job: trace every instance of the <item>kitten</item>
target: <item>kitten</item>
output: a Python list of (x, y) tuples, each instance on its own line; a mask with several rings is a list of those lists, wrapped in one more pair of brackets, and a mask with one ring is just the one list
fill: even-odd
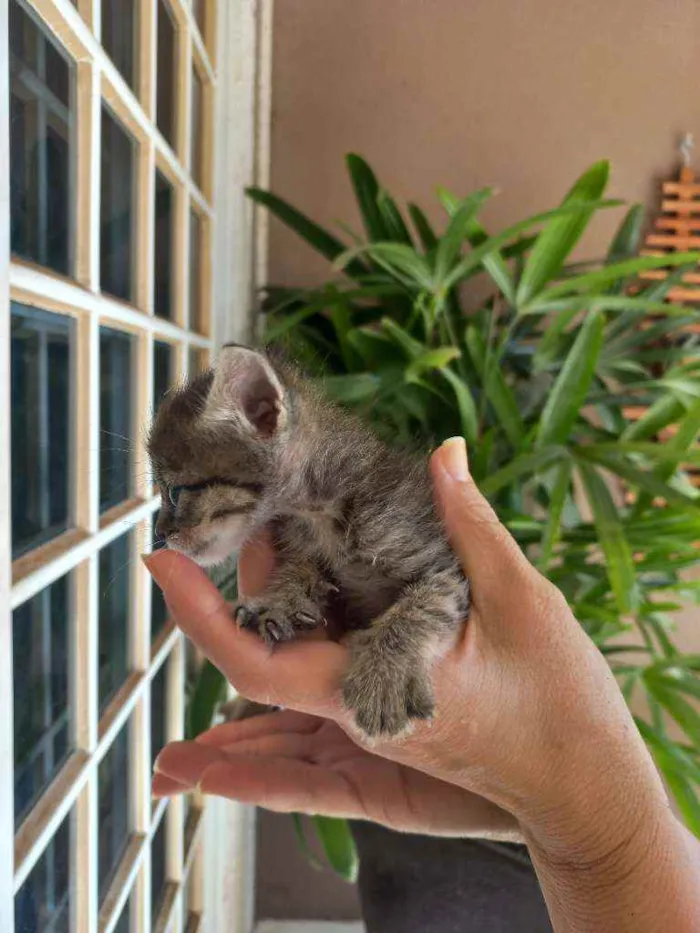
[(350, 649), (350, 662), (343, 688), (344, 703), (353, 711), (357, 727), (369, 737), (399, 735), (416, 719), (428, 719), (434, 711), (429, 667), (437, 655), (454, 643), (469, 610), (469, 588), (435, 511), (426, 459), (387, 447), (355, 417), (326, 401), (312, 383), (293, 367), (247, 348), (231, 345), (223, 349), (215, 367), (164, 398), (149, 435), (148, 449), (163, 501), (156, 532), (172, 547), (208, 567), (229, 558), (263, 524), (271, 528), (277, 565), (264, 593), (238, 606), (236, 620), (274, 645), (324, 624), (327, 613), (340, 621)]

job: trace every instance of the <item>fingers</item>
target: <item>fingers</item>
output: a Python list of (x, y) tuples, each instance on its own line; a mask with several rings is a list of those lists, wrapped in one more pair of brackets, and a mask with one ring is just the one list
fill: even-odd
[(183, 793), (191, 792), (192, 788), (168, 776), (159, 773), (155, 773), (152, 780), (152, 795), (156, 797), (168, 797)]
[(313, 764), (285, 759), (230, 756), (227, 760), (210, 766), (205, 770), (199, 783), (199, 788), (203, 793), (233, 799), (242, 803), (254, 804), (278, 812), (295, 812), (313, 815), (319, 814), (348, 818), (362, 818), (366, 816), (359, 799), (349, 783), (339, 774)]
[(339, 696), (339, 687), (346, 664), (347, 650), (341, 645), (328, 641), (288, 643), (272, 649), (256, 636), (238, 628), (224, 599), (199, 566), (183, 555), (173, 551), (161, 550), (144, 558), (147, 567), (163, 591), (171, 613), (178, 625), (243, 695), (258, 702), (300, 710), (332, 718), (344, 718)]
[[(280, 812), (321, 813), (334, 816), (357, 817), (365, 815), (360, 802), (351, 785), (339, 774), (295, 757), (285, 739), (304, 742), (304, 736), (276, 736), (268, 743), (268, 752), (255, 755), (226, 754), (221, 750), (191, 742), (170, 743), (156, 760), (157, 773), (154, 777), (154, 793), (163, 796), (170, 793), (178, 793), (198, 787), (201, 792), (257, 805)], [(282, 754), (274, 755), (276, 745)]]
[(450, 438), (432, 455), (431, 468), (437, 499), (450, 540), (467, 575), (474, 580), (476, 600), (493, 584), (502, 592), (504, 579), (510, 582), (534, 571), (515, 541), (498, 519), (491, 506), (479, 491), (469, 472), (465, 441), (461, 438)]
[(301, 713), (287, 710), (260, 715), (246, 720), (221, 724), (210, 729), (196, 738), (197, 743), (223, 748), (237, 742), (280, 733), (293, 734), (309, 734), (317, 731), (324, 720)]

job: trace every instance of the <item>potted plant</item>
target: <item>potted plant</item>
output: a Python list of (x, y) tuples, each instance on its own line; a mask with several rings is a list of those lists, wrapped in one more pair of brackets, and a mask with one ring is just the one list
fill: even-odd
[[(649, 713), (635, 720), (689, 827), (700, 836), (700, 712), (700, 656), (681, 652), (674, 637), (674, 612), (700, 596), (700, 582), (687, 576), (700, 561), (700, 497), (687, 472), (700, 466), (700, 348), (697, 335), (698, 311), (666, 302), (665, 297), (699, 255), (638, 256), (644, 210), (636, 205), (627, 212), (604, 258), (587, 264), (570, 262), (572, 250), (599, 213), (620, 203), (604, 199), (610, 169), (606, 161), (595, 164), (578, 179), (560, 205), (489, 236), (478, 214), (493, 192), (486, 188), (462, 198), (438, 189), (444, 217), (438, 233), (415, 203), (400, 209), (362, 158), (349, 154), (347, 164), (364, 229), (345, 243), (272, 193), (253, 188), (248, 193), (331, 263), (328, 282), (308, 290), (272, 284), (265, 290), (266, 342), (283, 342), (335, 400), (354, 409), (391, 443), (420, 442), (428, 449), (454, 433), (466, 436), (474, 479), (531, 560), (563, 591), (577, 618), (609, 662), (629, 703), (643, 696)], [(350, 837), (340, 821), (317, 821), (335, 869), (350, 877), (355, 869)], [(467, 314), (465, 298), (477, 279), (487, 283), (486, 298)], [(648, 282), (642, 273), (663, 267), (667, 278)]]

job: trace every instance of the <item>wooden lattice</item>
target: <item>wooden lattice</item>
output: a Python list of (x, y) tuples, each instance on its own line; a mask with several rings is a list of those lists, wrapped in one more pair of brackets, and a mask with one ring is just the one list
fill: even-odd
[[(662, 186), (662, 215), (654, 219), (654, 232), (647, 235), (641, 255), (650, 256), (662, 256), (669, 253), (700, 249), (700, 184), (696, 182), (696, 173), (688, 166), (684, 166), (677, 181), (665, 181)], [(669, 301), (680, 304), (700, 303), (700, 267), (697, 272), (689, 272), (683, 276), (682, 284), (669, 290), (667, 296)], [(665, 269), (643, 272), (640, 278), (650, 280), (663, 280), (668, 274)], [(700, 333), (700, 325), (693, 325), (692, 329)]]
[[(686, 162), (681, 169), (678, 180), (663, 182), (662, 189), (661, 215), (654, 220), (653, 231), (646, 236), (645, 247), (640, 251), (643, 256), (661, 256), (677, 252), (700, 249), (700, 184), (696, 180), (696, 173), (687, 163), (691, 144), (687, 139), (681, 148)], [(700, 266), (697, 271), (690, 271), (683, 275), (681, 283), (669, 290), (666, 297), (669, 302), (684, 306), (700, 305)], [(642, 273), (640, 279), (662, 281), (669, 273), (666, 269), (659, 269)], [(645, 406), (635, 406), (624, 410), (628, 420), (637, 420), (647, 411)], [(693, 485), (700, 488), (700, 468), (688, 465), (686, 469)], [(662, 442), (671, 440), (677, 431), (677, 426), (669, 425), (658, 438)], [(700, 323), (683, 326), (683, 331), (687, 333), (700, 333)]]

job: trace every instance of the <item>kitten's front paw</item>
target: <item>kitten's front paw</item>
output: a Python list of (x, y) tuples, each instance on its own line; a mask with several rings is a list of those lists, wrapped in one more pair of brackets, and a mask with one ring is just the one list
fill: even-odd
[(343, 686), (344, 703), (354, 714), (356, 725), (370, 739), (396, 737), (410, 730), (412, 720), (433, 718), (434, 702), (431, 686), (425, 674), (416, 672), (415, 665), (378, 658), (369, 652), (364, 652), (353, 659)]
[(310, 602), (299, 605), (281, 602), (277, 604), (272, 599), (264, 603), (255, 600), (236, 606), (235, 619), (241, 628), (255, 631), (270, 645), (291, 640), (301, 631), (310, 631), (326, 623), (318, 607)]

